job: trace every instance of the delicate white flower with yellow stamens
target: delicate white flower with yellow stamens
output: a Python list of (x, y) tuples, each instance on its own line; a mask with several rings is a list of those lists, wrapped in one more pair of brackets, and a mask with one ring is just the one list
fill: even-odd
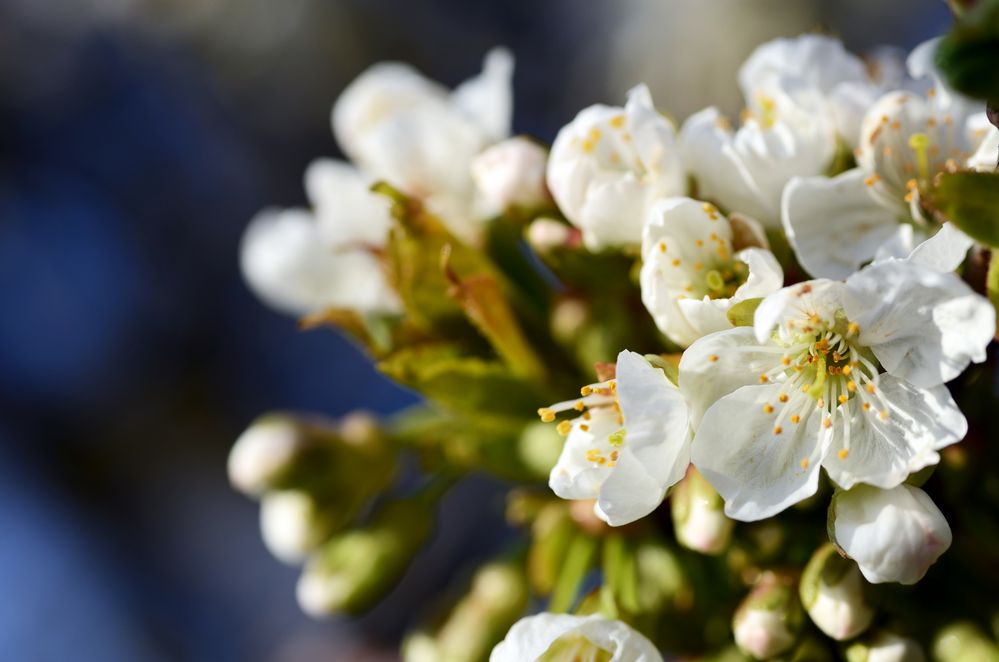
[(775, 97), (758, 97), (755, 110), (744, 111), (742, 126), (734, 131), (729, 120), (712, 107), (694, 114), (685, 121), (681, 130), (681, 143), (684, 162), (695, 179), (698, 197), (709, 199), (724, 207), (726, 211), (747, 214), (769, 227), (779, 227), (781, 194), (788, 180), (803, 174), (817, 175), (825, 172), (832, 161), (836, 148), (835, 129), (829, 118), (813, 110), (818, 100), (808, 104), (802, 103), (805, 98), (819, 96), (806, 90), (793, 97), (777, 89)]
[(732, 327), (726, 314), (731, 305), (747, 299), (765, 296), (783, 287), (783, 273), (779, 263), (770, 251), (759, 247), (744, 247), (742, 238), (735, 236), (731, 222), (712, 205), (687, 198), (670, 198), (658, 201), (649, 212), (643, 233), (642, 266), (640, 277), (642, 300), (661, 331), (674, 342), (685, 347), (704, 335)]
[(345, 308), (364, 313), (395, 313), (400, 307), (397, 295), (390, 287), (375, 252), (384, 246), (391, 219), (388, 200), (369, 191), (371, 181), (348, 163), (330, 160), (317, 160), (306, 172), (306, 187), (313, 209), (264, 210), (253, 219), (244, 233), (241, 246), (241, 265), (244, 277), (254, 293), (270, 306), (293, 315), (316, 313), (328, 308)]
[(971, 361), (980, 362), (995, 331), (995, 309), (954, 274), (935, 271), (912, 262), (892, 261), (868, 266), (843, 283), (819, 279), (787, 287), (765, 298), (756, 311), (754, 327), (740, 327), (703, 337), (688, 348), (680, 361), (679, 384), (691, 408), (691, 422), (696, 432), (692, 447), (692, 462), (726, 500), (726, 514), (736, 519), (750, 521), (769, 517), (816, 492), (820, 465), (845, 490), (861, 482), (886, 489), (899, 485), (911, 473), (939, 461), (938, 449), (962, 439), (968, 425), (943, 383), (957, 377)]
[(559, 423), (559, 431), (568, 437), (557, 464), (551, 471), (549, 485), (558, 497), (575, 500), (596, 499), (594, 513), (613, 527), (629, 523), (648, 515), (661, 504), (669, 488), (683, 478), (689, 463), (689, 443), (688, 408), (679, 390), (671, 383), (663, 372), (637, 353), (623, 350), (618, 356), (615, 379), (585, 387), (580, 399), (563, 402), (539, 410), (542, 420), (553, 421), (557, 413), (574, 410), (583, 412), (579, 417)]
[[(868, 111), (862, 124), (860, 145), (857, 151), (857, 167), (833, 178), (819, 177), (794, 178), (786, 187), (781, 205), (784, 229), (801, 264), (814, 276), (844, 278), (875, 257), (902, 257), (939, 227), (920, 206), (920, 197), (938, 173), (984, 166), (986, 157), (975, 154), (985, 142), (994, 146), (998, 130), (988, 124), (983, 112), (937, 81), (925, 94), (898, 90), (882, 96)], [(907, 62), (913, 76), (933, 75), (931, 60), (936, 42), (929, 42), (916, 49)], [(939, 267), (951, 271), (959, 265), (972, 240), (955, 234), (963, 244), (955, 262)]]
[(641, 85), (631, 90), (625, 108), (595, 105), (582, 110), (573, 121), (561, 129), (553, 144), (548, 163), (548, 186), (559, 207), (570, 222), (582, 230), (584, 244), (592, 250), (615, 246), (637, 245), (641, 242), (643, 221), (650, 205), (658, 198), (685, 194), (687, 186), (686, 174), (680, 160), (674, 127), (667, 118), (656, 111), (647, 87)]
[(504, 639), (492, 650), (490, 662), (565, 662), (581, 660), (599, 660), (609, 662), (662, 662), (662, 656), (647, 638), (622, 621), (607, 619), (597, 615), (581, 616), (562, 614), (543, 613), (523, 618), (514, 624)]
[(346, 88), (335, 104), (332, 115), (334, 133), (344, 152), (360, 167), (374, 178), (383, 179), (411, 196), (419, 198), (446, 223), (449, 229), (463, 239), (474, 239), (485, 215), (476, 200), (470, 164), (482, 150), (509, 136), (512, 110), (511, 80), (513, 67), (512, 56), (504, 49), (495, 49), (486, 56), (482, 73), (451, 91), (423, 76), (409, 65), (391, 62), (379, 63), (364, 72)]
[(783, 94), (794, 96), (806, 93), (809, 97), (803, 101), (814, 104), (813, 111), (823, 114), (835, 128), (839, 136), (853, 149), (859, 140), (860, 124), (865, 112), (884, 90), (878, 71), (871, 72), (862, 60), (845, 49), (838, 38), (817, 34), (806, 34), (798, 37), (776, 39), (761, 45), (751, 55), (739, 70), (739, 85), (750, 109), (757, 113), (765, 112), (767, 101)]

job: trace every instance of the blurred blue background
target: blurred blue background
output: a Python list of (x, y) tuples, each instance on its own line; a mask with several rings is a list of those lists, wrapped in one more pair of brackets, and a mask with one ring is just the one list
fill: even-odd
[(378, 59), (405, 59), (450, 86), (475, 73), (487, 48), (506, 43), (516, 54), (515, 130), (547, 140), (585, 104), (618, 101), (635, 82), (648, 80), (659, 106), (681, 117), (710, 102), (738, 110), (735, 68), (755, 45), (772, 37), (823, 27), (839, 34), (857, 52), (883, 42), (907, 48), (942, 30), (949, 18), (940, 0), (824, 3), (814, 0), (634, 0), (473, 2), (465, 0), (1, 0), (0, 10), (0, 532), (0, 660), (393, 660), (396, 639), (430, 594), (443, 590), (454, 564), (488, 545), (502, 505), (493, 486), (481, 481), (465, 484), (445, 505), (444, 526), (433, 548), (389, 600), (361, 624), (311, 622), (299, 613), (292, 594), (297, 571), (269, 557), (258, 535), (256, 505), (231, 491), (225, 477), (225, 457), (232, 442), (249, 421), (268, 409), (291, 408), (337, 415), (358, 407), (387, 414), (414, 399), (376, 375), (360, 354), (332, 332), (297, 332), (294, 321), (270, 312), (252, 298), (239, 279), (236, 246), (251, 214), (267, 205), (302, 205), (301, 173), (313, 157), (338, 154), (327, 124), (330, 105), (349, 80)]

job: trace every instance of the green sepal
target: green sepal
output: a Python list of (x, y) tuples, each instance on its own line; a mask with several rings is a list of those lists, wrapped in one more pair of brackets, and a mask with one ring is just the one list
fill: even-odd
[(727, 316), (731, 324), (736, 327), (745, 326), (753, 326), (755, 312), (762, 301), (762, 298), (753, 298), (741, 301), (731, 306), (727, 312)]
[(996, 212), (999, 208), (999, 173), (973, 172), (965, 172), (941, 174), (922, 199), (923, 205), (933, 213), (940, 222), (951, 221), (957, 227), (977, 241), (991, 247), (999, 247), (999, 217)]

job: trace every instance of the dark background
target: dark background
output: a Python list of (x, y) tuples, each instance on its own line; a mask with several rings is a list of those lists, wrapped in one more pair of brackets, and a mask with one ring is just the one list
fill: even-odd
[(477, 72), (486, 49), (506, 43), (516, 54), (515, 129), (548, 140), (582, 107), (596, 101), (619, 102), (630, 85), (648, 79), (659, 106), (681, 117), (710, 102), (738, 111), (735, 68), (755, 45), (768, 38), (824, 27), (838, 33), (858, 52), (884, 42), (908, 48), (943, 29), (949, 18), (940, 0), (824, 3), (814, 0), (522, 0), (488, 3), (463, 0), (0, 0), (0, 571), (0, 660), (243, 660), (392, 659), (397, 637), (460, 566), (502, 538), (500, 494), (487, 480), (468, 482), (446, 502), (441, 535), (397, 592), (364, 623), (308, 621), (293, 601), (297, 571), (269, 557), (258, 535), (256, 504), (231, 491), (224, 476), (227, 449), (249, 421), (267, 409), (288, 408), (339, 414), (357, 408), (388, 413), (414, 400), (384, 380), (344, 341), (329, 331), (297, 332), (294, 321), (270, 312), (252, 298), (239, 279), (236, 251), (242, 228), (259, 207), (303, 204), (301, 174), (311, 158), (338, 153), (327, 123), (330, 105), (349, 80), (376, 60), (403, 59), (450, 86)]

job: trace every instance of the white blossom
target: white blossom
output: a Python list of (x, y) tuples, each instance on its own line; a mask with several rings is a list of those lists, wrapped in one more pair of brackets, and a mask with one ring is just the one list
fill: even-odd
[(662, 371), (634, 352), (622, 351), (618, 356), (615, 380), (584, 387), (582, 398), (557, 404), (539, 411), (543, 420), (553, 420), (556, 413), (575, 409), (584, 412), (578, 418), (560, 423), (560, 429), (567, 437), (561, 456), (550, 474), (549, 485), (558, 497), (575, 500), (596, 499), (594, 514), (614, 527), (626, 524), (646, 516), (662, 503), (668, 489), (683, 477), (689, 464), (688, 409), (681, 394)]
[(610, 662), (662, 662), (663, 658), (656, 648), (646, 637), (621, 621), (606, 619), (600, 616), (579, 616), (564, 614), (543, 613), (523, 618), (515, 623), (504, 638), (493, 650), (489, 662), (571, 662), (577, 660), (606, 660)]
[[(789, 182), (782, 199), (782, 217), (786, 234), (801, 264), (813, 276), (843, 278), (877, 256), (904, 257), (893, 246), (917, 244), (935, 232), (937, 225), (920, 204), (920, 199), (938, 173), (966, 168), (986, 168), (986, 154), (991, 146), (993, 168), (999, 131), (988, 124), (983, 111), (944, 86), (933, 68), (932, 57), (937, 43), (931, 40), (914, 50), (907, 63), (913, 77), (932, 77), (936, 83), (923, 94), (906, 90), (890, 91), (869, 108), (863, 120), (856, 167), (833, 178), (801, 176)], [(950, 269), (954, 269), (963, 260), (963, 253)], [(965, 252), (972, 242), (966, 239)], [(899, 233), (905, 236), (900, 244)]]
[(642, 300), (660, 330), (675, 343), (685, 347), (704, 335), (732, 327), (726, 314), (731, 305), (747, 299), (765, 296), (783, 286), (783, 271), (771, 252), (762, 248), (745, 248), (737, 252), (733, 246), (735, 237), (731, 223), (712, 204), (679, 197), (659, 200), (650, 210), (644, 227), (642, 253), (643, 262), (640, 278)]
[(952, 539), (951, 530), (945, 518), (927, 494), (922, 490), (902, 483), (891, 490), (862, 485), (835, 495), (831, 506), (835, 541), (858, 565), (865, 578), (872, 583), (896, 582), (904, 584), (914, 584), (924, 577), (929, 567), (950, 547)]
[(471, 166), (477, 190), (494, 214), (515, 206), (530, 208), (544, 204), (548, 197), (545, 180), (547, 160), (547, 152), (542, 146), (527, 138), (520, 136), (502, 141), (488, 148), (476, 157)]
[(549, 188), (556, 202), (569, 221), (582, 230), (584, 243), (591, 250), (617, 246), (637, 245), (641, 242), (642, 226), (648, 208), (657, 198), (685, 194), (687, 177), (680, 161), (674, 126), (653, 107), (650, 91), (643, 85), (630, 90), (625, 108), (595, 105), (582, 110), (571, 123), (560, 130), (553, 144), (549, 159), (547, 175)]
[(262, 496), (260, 504), (260, 526), (263, 540), (269, 551), (281, 561), (291, 564), (299, 562), (324, 541), (330, 533), (329, 520), (313, 497), (304, 492), (293, 490), (267, 492)]
[(409, 65), (391, 62), (375, 64), (352, 82), (338, 99), (332, 113), (332, 124), (338, 143), (355, 164), (373, 178), (385, 180), (402, 191), (423, 201), (431, 211), (439, 215), (453, 232), (463, 239), (475, 238), (482, 212), (476, 203), (471, 164), (482, 149), (509, 136), (512, 110), (511, 80), (513, 67), (512, 56), (504, 49), (495, 49), (486, 56), (482, 73), (451, 91), (424, 77)]
[(818, 280), (787, 287), (765, 298), (756, 311), (754, 327), (740, 327), (706, 336), (693, 344), (680, 359), (679, 384), (689, 404), (696, 434), (692, 446), (692, 462), (725, 499), (728, 516), (748, 521), (769, 517), (816, 492), (820, 466), (845, 490), (861, 482), (887, 489), (900, 484), (910, 473), (940, 461), (936, 450), (963, 439), (968, 425), (943, 383), (959, 375), (971, 361), (981, 362), (995, 330), (995, 310), (954, 274), (938, 272), (908, 260), (873, 264), (842, 282)]

